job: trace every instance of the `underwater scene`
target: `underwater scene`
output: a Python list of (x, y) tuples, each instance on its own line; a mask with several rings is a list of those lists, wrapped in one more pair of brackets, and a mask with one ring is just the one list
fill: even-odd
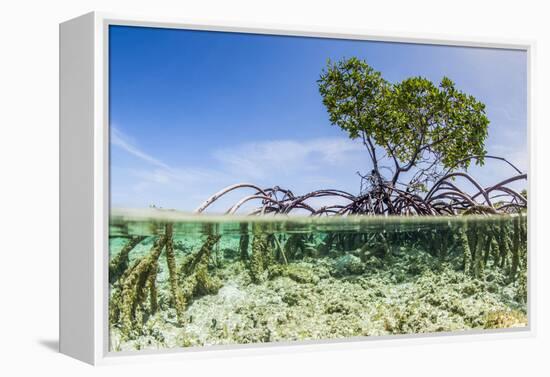
[(111, 216), (109, 262), (109, 348), (111, 352), (237, 344), (302, 341), (524, 327), (528, 326), (527, 299), (527, 215), (523, 214), (486, 216), (470, 215), (450, 217), (388, 217), (366, 216), (331, 217), (263, 217), (188, 215), (179, 212), (153, 209), (140, 211), (113, 211)]

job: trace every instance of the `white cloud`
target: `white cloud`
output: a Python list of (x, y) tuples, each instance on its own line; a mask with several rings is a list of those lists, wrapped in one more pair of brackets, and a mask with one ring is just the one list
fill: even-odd
[(126, 135), (117, 128), (111, 127), (111, 144), (144, 162), (144, 164), (140, 164), (137, 168), (130, 169), (130, 173), (141, 181), (137, 186), (141, 189), (148, 186), (144, 183), (163, 185), (173, 183), (186, 184), (198, 183), (202, 180), (209, 179), (213, 176), (214, 172), (209, 170), (199, 169), (191, 167), (185, 167), (181, 168), (172, 166), (144, 151), (139, 147)]
[[(515, 165), (516, 167), (524, 172), (527, 172), (528, 166), (528, 160), (527, 145), (521, 145), (517, 146), (497, 144), (491, 147), (488, 154), (493, 155), (505, 157), (508, 161)], [(499, 172), (505, 173), (509, 176), (515, 173), (514, 169), (504, 162), (501, 162), (502, 168)]]
[[(301, 142), (289, 140), (264, 141), (244, 144), (239, 146), (224, 149), (214, 152), (214, 156), (220, 163), (222, 167), (232, 174), (244, 176), (251, 179), (262, 179), (279, 175), (286, 176), (300, 172), (307, 173), (320, 172), (328, 166), (336, 166), (345, 164), (355, 160), (365, 152), (361, 144), (345, 138), (321, 138)], [(318, 175), (317, 179), (322, 178)]]
[[(354, 169), (365, 161), (365, 153), (361, 144), (345, 138), (321, 138), (301, 142), (290, 140), (273, 140), (242, 144), (213, 151), (210, 157), (219, 162), (211, 166), (200, 167), (190, 166), (173, 166), (143, 150), (120, 130), (113, 128), (111, 141), (112, 145), (128, 155), (135, 157), (138, 161), (123, 162), (124, 166), (117, 166), (112, 188), (114, 198), (124, 198), (124, 206), (133, 206), (142, 207), (152, 203), (160, 206), (188, 210), (196, 208), (204, 199), (221, 188), (239, 182), (250, 182), (264, 187), (278, 185), (291, 189), (297, 195), (321, 188), (343, 188), (358, 185)], [(219, 205), (212, 207), (217, 211), (224, 211), (228, 201), (240, 194), (235, 192), (229, 199), (220, 201)]]
[(110, 140), (111, 144), (120, 148), (146, 162), (157, 166), (164, 169), (170, 170), (171, 168), (167, 165), (161, 161), (144, 152), (136, 146), (132, 144), (130, 138), (115, 127), (111, 127), (111, 133)]

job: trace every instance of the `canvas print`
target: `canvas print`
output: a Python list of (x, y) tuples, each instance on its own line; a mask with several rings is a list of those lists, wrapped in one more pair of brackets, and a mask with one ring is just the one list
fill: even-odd
[(110, 225), (109, 230), (109, 348), (110, 352), (339, 340), (438, 333), (454, 334), (528, 327), (527, 168), (527, 52), (522, 50), (469, 47), (128, 26), (109, 26)]

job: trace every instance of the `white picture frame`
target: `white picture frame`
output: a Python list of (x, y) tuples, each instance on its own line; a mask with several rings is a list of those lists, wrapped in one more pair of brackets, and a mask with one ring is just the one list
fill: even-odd
[[(532, 174), (534, 129), (532, 123), (532, 56), (535, 46), (533, 41), (498, 40), (479, 38), (474, 39), (356, 30), (317, 28), (302, 26), (258, 25), (223, 22), (212, 24), (165, 18), (136, 17), (114, 14), (93, 12), (60, 24), (60, 344), (60, 352), (91, 364), (104, 364), (141, 360), (206, 357), (334, 349), (342, 349), (412, 343), (462, 341), (534, 336), (536, 327), (534, 303), (534, 269), (529, 267), (528, 290), (528, 327), (524, 329), (513, 329), (427, 335), (381, 337), (315, 342), (283, 343), (247, 346), (219, 346), (196, 349), (171, 349), (162, 351), (133, 353), (109, 353), (108, 348), (108, 233), (109, 215), (108, 48), (108, 29), (110, 25), (120, 25), (299, 36), (322, 37), (491, 48), (526, 50), (528, 63), (528, 148), (529, 152), (528, 187), (530, 200), (537, 200)], [(533, 248), (533, 226), (528, 227), (528, 264), (533, 267), (537, 253)], [(535, 205), (530, 207), (528, 221), (533, 224)]]

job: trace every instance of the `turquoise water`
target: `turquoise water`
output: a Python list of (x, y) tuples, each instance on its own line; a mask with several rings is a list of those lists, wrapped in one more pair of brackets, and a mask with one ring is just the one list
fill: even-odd
[(110, 231), (110, 343), (112, 351), (309, 340), (319, 340), (382, 335), (427, 333), (499, 328), (527, 326), (527, 215), (443, 217), (325, 217), (321, 218), (271, 217), (227, 217), (198, 216), (163, 210), (137, 211), (118, 211), (112, 213)]

